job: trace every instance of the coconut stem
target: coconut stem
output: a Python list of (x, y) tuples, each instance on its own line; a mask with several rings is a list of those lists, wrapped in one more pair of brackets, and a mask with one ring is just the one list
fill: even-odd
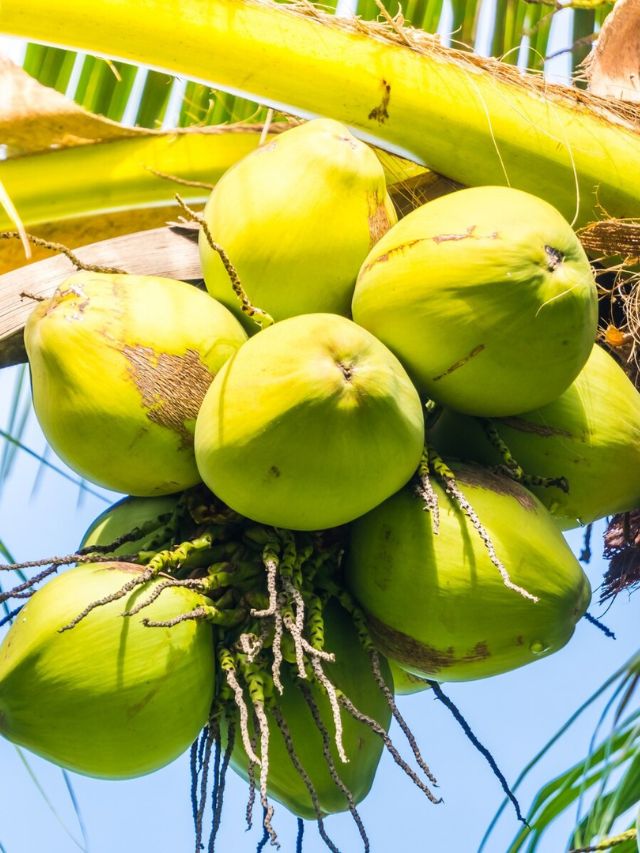
[(347, 711), (354, 719), (370, 728), (383, 742), (395, 762), (414, 783), (427, 797), (434, 805), (442, 802), (441, 798), (437, 798), (402, 757), (384, 728), (373, 718), (360, 711), (344, 693), (338, 690), (338, 700)]
[(252, 609), (250, 612), (251, 616), (262, 618), (274, 616), (277, 608), (277, 590), (276, 585), (278, 568), (280, 561), (277, 553), (270, 544), (265, 546), (263, 553), (263, 561), (267, 574), (267, 587), (269, 599), (269, 604), (267, 608), (262, 610), (258, 610)]
[(423, 509), (431, 514), (432, 522), (432, 526), (434, 535), (439, 534), (440, 520), (439, 505), (437, 496), (433, 488), (430, 477), (429, 452), (425, 450), (422, 455), (418, 470), (418, 480), (416, 488), (416, 492), (423, 502)]
[(269, 726), (264, 707), (264, 700), (254, 700), (253, 704), (258, 724), (260, 735), (260, 744), (261, 764), (259, 785), (260, 791), (260, 798), (264, 811), (263, 823), (265, 830), (268, 834), (272, 845), (277, 846), (277, 835), (271, 824), (274, 811), (273, 807), (269, 802), (267, 796), (267, 788), (269, 764)]
[(591, 542), (593, 523), (589, 523), (586, 527), (584, 532), (582, 549), (579, 556), (579, 560), (584, 563), (589, 564), (592, 556), (591, 547)]
[(236, 676), (236, 671), (233, 654), (226, 648), (221, 646), (218, 650), (218, 655), (220, 666), (224, 673), (227, 683), (231, 690), (240, 715), (240, 727), (243, 744), (245, 751), (251, 762), (259, 766), (261, 764), (260, 760), (255, 753), (250, 740), (248, 725), (249, 715), (242, 688), (239, 683)]
[(77, 269), (92, 272), (110, 274), (126, 274), (126, 271), (119, 268), (88, 264), (81, 261), (76, 254), (63, 244), (45, 240), (27, 232), (22, 234), (18, 231), (0, 231), (0, 239), (17, 239), (22, 241), (24, 236), (34, 245), (55, 253), (60, 253), (66, 256)]
[(435, 450), (429, 448), (429, 459), (435, 473), (447, 493), (467, 517), (484, 544), (491, 561), (501, 575), (504, 585), (532, 602), (537, 603), (539, 598), (513, 582), (510, 577), (508, 571), (499, 558), (497, 554), (489, 533), (481, 522), (472, 506), (458, 487), (454, 474)]
[(0, 594), (0, 604), (11, 598), (18, 598), (29, 597), (34, 590), (32, 588), (47, 577), (57, 572), (60, 564), (54, 563), (53, 565), (29, 579), (7, 591)]
[(231, 757), (235, 744), (235, 723), (232, 715), (228, 715), (227, 724), (227, 742), (219, 775), (217, 778), (217, 787), (213, 796), (213, 808), (212, 827), (208, 847), (208, 853), (214, 853), (215, 849), (215, 843), (221, 822), (223, 803), (227, 773)]
[(422, 755), (414, 735), (410, 728), (404, 719), (397, 706), (392, 692), (386, 683), (382, 675), (380, 667), (380, 657), (378, 651), (374, 649), (370, 652), (370, 658), (372, 670), (375, 679), (378, 686), (385, 698), (394, 718), (405, 735), (413, 753), (416, 761), (427, 777), (432, 783), (437, 786), (437, 779), (430, 770)]
[(311, 657), (311, 663), (316, 679), (323, 687), (328, 697), (332, 713), (334, 725), (334, 738), (337, 751), (342, 763), (348, 763), (349, 760), (344, 749), (343, 738), (343, 728), (336, 688), (324, 672), (320, 663), (315, 657)]
[(468, 723), (452, 700), (444, 693), (439, 683), (432, 680), (428, 680), (429, 684), (434, 691), (435, 696), (448, 708), (465, 733), (468, 738), (478, 751), (484, 756), (498, 780), (505, 794), (513, 804), (518, 820), (522, 822), (525, 826), (529, 827), (529, 824), (523, 816), (517, 799), (510, 788), (506, 779), (500, 770), (490, 751), (479, 741)]
[(333, 853), (341, 853), (333, 843), (326, 833), (316, 790), (308, 774), (303, 767), (295, 750), (291, 734), (285, 719), (275, 702), (270, 709), (270, 710), (281, 732), (287, 752), (296, 771), (305, 785), (309, 794), (316, 817), (319, 833), (325, 844)]
[(180, 580), (172, 578), (157, 584), (149, 596), (130, 610), (123, 611), (122, 616), (127, 618), (135, 615), (158, 599), (158, 598), (165, 589), (172, 587), (185, 587), (202, 591), (206, 590), (206, 585), (203, 580), (195, 579)]
[(513, 479), (527, 487), (541, 487), (545, 488), (554, 487), (568, 493), (569, 485), (566, 477), (543, 477), (533, 474), (528, 474), (517, 461), (499, 432), (493, 420), (489, 418), (478, 418), (488, 440), (500, 456), (504, 472)]
[(311, 693), (309, 686), (303, 683), (300, 688), (312, 714), (316, 727), (321, 735), (323, 754), (331, 777), (335, 784), (344, 796), (348, 804), (349, 811), (357, 827), (363, 843), (365, 853), (369, 853), (370, 847), (368, 838), (362, 821), (356, 807), (354, 798), (352, 793), (338, 774), (330, 749), (330, 741), (328, 732), (321, 718), (318, 707)]
[(189, 218), (200, 225), (211, 249), (218, 254), (224, 266), (231, 283), (232, 288), (240, 303), (241, 310), (249, 317), (262, 329), (272, 325), (275, 320), (266, 312), (252, 304), (242, 285), (237, 271), (223, 247), (214, 240), (208, 225), (203, 216), (190, 209), (180, 195), (176, 194), (175, 198), (177, 202)]

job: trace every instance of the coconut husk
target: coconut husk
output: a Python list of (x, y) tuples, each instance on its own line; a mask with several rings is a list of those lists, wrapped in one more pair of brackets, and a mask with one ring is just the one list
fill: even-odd
[(605, 558), (609, 559), (609, 566), (604, 578), (600, 596), (600, 603), (608, 601), (624, 590), (632, 591), (640, 585), (640, 510), (634, 510), (626, 513), (615, 515), (609, 524), (604, 537), (605, 548), (604, 553)]
[(640, 0), (618, 0), (613, 10), (605, 19), (596, 44), (584, 63), (585, 72), (589, 83), (588, 88), (591, 93), (602, 97), (619, 99), (628, 102), (640, 103)]
[(585, 225), (578, 233), (582, 244), (588, 254), (594, 258), (607, 258), (620, 256), (628, 266), (640, 262), (640, 219), (606, 219)]
[(0, 103), (0, 143), (23, 153), (38, 151), (54, 146), (62, 147), (101, 140), (150, 133), (147, 129), (127, 127), (86, 110), (54, 89), (44, 86), (7, 58), (0, 56), (0, 91), (2, 95)]

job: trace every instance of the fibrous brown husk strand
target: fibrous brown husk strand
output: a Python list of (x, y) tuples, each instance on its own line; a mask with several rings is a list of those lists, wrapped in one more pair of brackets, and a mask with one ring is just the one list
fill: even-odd
[(425, 511), (430, 513), (432, 521), (432, 529), (435, 536), (439, 533), (440, 521), (439, 505), (437, 496), (433, 488), (430, 476), (430, 470), (428, 453), (426, 450), (423, 454), (419, 465), (417, 477), (416, 492), (423, 502), (423, 507)]
[(269, 728), (263, 702), (255, 699), (253, 703), (254, 710), (258, 723), (258, 727), (260, 734), (260, 748), (261, 760), (259, 786), (261, 803), (264, 811), (263, 823), (265, 831), (268, 833), (272, 845), (280, 847), (277, 843), (277, 835), (271, 823), (274, 811), (273, 806), (269, 803), (267, 795), (267, 787), (269, 764)]
[(208, 845), (208, 853), (215, 853), (215, 842), (220, 828), (227, 772), (235, 743), (235, 733), (236, 729), (233, 717), (230, 713), (227, 720), (227, 742), (219, 774), (216, 777), (216, 784), (213, 795), (212, 809), (213, 809), (211, 832)]
[(325, 844), (333, 853), (341, 853), (328, 836), (324, 827), (324, 823), (317, 793), (309, 776), (302, 764), (295, 750), (291, 734), (285, 719), (275, 703), (270, 709), (281, 732), (285, 745), (288, 754), (296, 771), (302, 780), (309, 794), (316, 817), (319, 833)]
[(329, 734), (321, 718), (318, 707), (307, 684), (301, 683), (300, 688), (313, 717), (317, 729), (321, 735), (323, 754), (331, 777), (335, 784), (344, 796), (348, 804), (349, 811), (357, 827), (363, 842), (365, 853), (370, 853), (370, 844), (362, 820), (357, 810), (352, 792), (348, 788), (338, 774), (330, 749), (330, 741)]
[(54, 563), (48, 568), (39, 573), (33, 577), (17, 585), (8, 591), (0, 593), (0, 604), (11, 598), (17, 598), (30, 597), (34, 591), (33, 587), (46, 578), (57, 572), (60, 564)]
[(544, 477), (526, 472), (516, 460), (507, 444), (499, 433), (492, 418), (478, 418), (488, 440), (499, 455), (502, 463), (499, 467), (500, 472), (529, 488), (534, 487), (554, 487), (568, 493), (569, 487), (567, 479), (563, 476), (553, 477)]
[(340, 703), (354, 719), (370, 728), (383, 742), (395, 762), (411, 780), (427, 797), (433, 804), (439, 804), (442, 800), (436, 797), (410, 766), (402, 757), (384, 728), (373, 718), (360, 711), (346, 695), (339, 691), (338, 698)]
[(604, 577), (600, 595), (600, 604), (608, 601), (624, 590), (632, 591), (640, 585), (640, 510), (633, 510), (626, 513), (615, 515), (609, 524), (604, 536), (604, 557), (609, 560), (609, 565)]
[(108, 267), (83, 263), (71, 249), (60, 243), (48, 241), (27, 232), (22, 233), (18, 231), (0, 231), (0, 240), (5, 239), (17, 239), (22, 242), (25, 237), (34, 245), (54, 253), (64, 254), (77, 269), (92, 272), (110, 274), (126, 274), (126, 271), (115, 267)]
[(429, 449), (429, 459), (433, 470), (447, 493), (467, 517), (484, 544), (491, 561), (501, 575), (504, 585), (532, 602), (537, 603), (540, 599), (512, 581), (508, 571), (498, 556), (490, 536), (488, 532), (478, 517), (475, 511), (460, 489), (456, 481), (455, 476), (451, 470), (437, 453)]
[(242, 688), (237, 679), (235, 666), (233, 657), (230, 651), (223, 647), (218, 648), (218, 656), (221, 668), (225, 676), (228, 685), (232, 692), (236, 704), (238, 708), (240, 719), (240, 727), (243, 744), (246, 753), (250, 761), (260, 767), (261, 762), (254, 750), (252, 745), (248, 727), (249, 713)]
[(386, 683), (381, 673), (380, 660), (380, 654), (373, 648), (370, 652), (370, 657), (373, 675), (378, 686), (385, 698), (394, 718), (403, 732), (410, 746), (418, 765), (432, 783), (437, 786), (437, 780), (426, 763), (422, 755), (414, 735), (397, 707), (393, 694)]
[(202, 215), (192, 210), (179, 195), (175, 195), (176, 200), (182, 209), (188, 217), (199, 224), (211, 249), (218, 254), (225, 268), (233, 290), (240, 303), (241, 310), (256, 323), (260, 330), (274, 324), (274, 320), (268, 313), (252, 304), (243, 287), (236, 269), (223, 247), (214, 240), (207, 222)]

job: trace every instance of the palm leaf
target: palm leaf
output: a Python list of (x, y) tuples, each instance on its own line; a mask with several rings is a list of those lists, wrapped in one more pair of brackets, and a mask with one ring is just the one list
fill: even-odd
[[(165, 3), (149, 0), (140, 11), (120, 0), (111, 4), (78, 0), (41, 5), (38, 0), (4, 0), (0, 14), (0, 25), (7, 33), (47, 40), (52, 32), (63, 33), (65, 41), (93, 52), (112, 53), (124, 60), (136, 59), (235, 91), (239, 78), (250, 95), (272, 104), (288, 104), (293, 110), (330, 115), (380, 139), (385, 146), (399, 147), (446, 176), (465, 184), (509, 183), (547, 198), (578, 225), (598, 215), (595, 198), (613, 217), (636, 215), (640, 193), (640, 175), (624, 165), (640, 159), (640, 133), (634, 125), (637, 109), (607, 113), (596, 99), (577, 99), (575, 91), (552, 87), (464, 53), (447, 51), (420, 31), (397, 30), (400, 24), (370, 25), (334, 18), (307, 5), (221, 0), (214, 5), (198, 0), (189, 15), (174, 21)], [(344, 73), (343, 56), (351, 58), (349, 84), (337, 86)], [(371, 68), (385, 68), (385, 79), (372, 73)], [(83, 23), (89, 13), (95, 24), (89, 29)], [(127, 32), (118, 24), (127, 15)], [(288, 63), (279, 61), (284, 52)], [(455, 109), (462, 102), (466, 110)]]

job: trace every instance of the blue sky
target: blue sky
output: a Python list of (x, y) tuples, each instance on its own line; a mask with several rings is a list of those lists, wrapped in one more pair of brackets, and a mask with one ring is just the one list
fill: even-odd
[[(525, 668), (487, 680), (447, 686), (447, 692), (461, 708), (510, 781), (561, 723), (611, 672), (637, 649), (637, 600), (621, 597), (605, 617), (619, 639), (611, 641), (584, 621), (578, 625), (574, 638), (564, 650)], [(473, 853), (502, 796), (498, 785), (482, 757), (471, 746), (449, 714), (429, 693), (403, 698), (400, 703), (439, 782), (444, 805), (431, 806), (388, 758), (383, 759), (372, 792), (360, 808), (375, 851)], [(193, 848), (187, 760), (181, 759), (155, 775), (128, 782), (106, 782), (74, 776), (74, 785), (88, 830), (91, 853), (185, 853)], [(34, 494), (32, 489), (38, 465), (21, 453), (0, 495), (0, 536), (20, 560), (73, 551), (92, 519), (107, 505), (91, 495), (79, 499), (79, 490), (53, 473), (45, 472)], [(14, 747), (0, 740), (0, 841), (9, 853), (70, 853), (78, 849), (64, 832), (34, 785)], [(253, 851), (261, 834), (257, 828), (246, 834), (244, 820), (247, 786), (235, 776), (230, 776), (218, 851)], [(572, 730), (520, 794), (524, 808), (541, 783), (585, 753), (600, 706)], [(60, 816), (76, 832), (75, 818), (59, 770), (29, 754), (28, 760)], [(348, 853), (362, 849), (349, 819), (341, 816), (328, 820), (328, 829), (341, 851)], [(488, 848), (489, 853), (504, 853), (518, 825), (509, 808)], [(280, 807), (275, 821), (284, 853), (295, 850), (295, 820)], [(6, 422), (15, 369), (0, 371), (0, 425)], [(542, 843), (543, 853), (563, 851), (569, 826), (565, 820)], [(313, 823), (307, 827), (305, 849), (309, 853), (324, 849)], [(42, 449), (44, 440), (32, 419), (25, 439), (32, 448)], [(594, 587), (598, 586), (604, 565), (596, 558), (588, 569)], [(569, 536), (573, 546), (580, 547), (580, 533)], [(403, 739), (396, 728), (392, 733), (400, 745)], [(599, 536), (594, 537), (594, 552), (598, 554)]]

